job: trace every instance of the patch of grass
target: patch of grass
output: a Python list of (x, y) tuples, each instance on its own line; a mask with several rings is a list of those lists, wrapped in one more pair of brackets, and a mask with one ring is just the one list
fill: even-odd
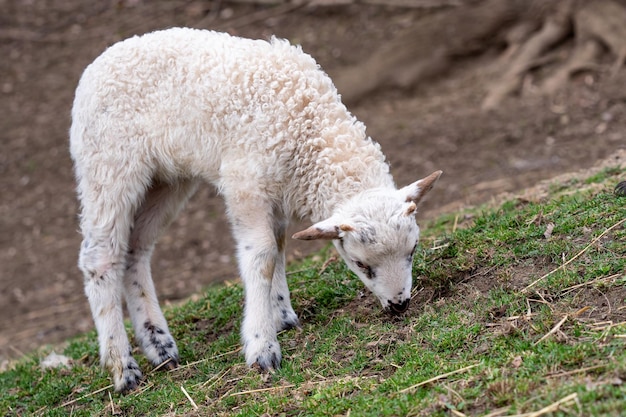
[[(282, 369), (264, 376), (247, 368), (240, 354), (239, 333), (243, 292), (239, 283), (212, 287), (194, 301), (167, 309), (166, 315), (180, 349), (182, 365), (172, 372), (147, 372), (144, 386), (125, 397), (112, 393), (108, 376), (99, 366), (95, 332), (68, 342), (62, 353), (74, 359), (71, 369), (40, 370), (39, 362), (47, 350), (25, 357), (0, 375), (0, 415), (94, 416), (113, 415), (207, 415), (252, 416), (257, 415), (312, 416), (344, 415), (377, 416), (517, 415), (521, 414), (619, 416), (626, 407), (626, 248), (626, 199), (616, 197), (611, 189), (623, 170), (607, 169), (582, 182), (594, 186), (579, 191), (581, 180), (551, 187), (552, 197), (540, 203), (512, 199), (497, 207), (486, 207), (441, 216), (423, 227), (422, 244), (414, 259), (417, 282), (413, 306), (405, 316), (393, 319), (383, 314), (375, 300), (341, 262), (333, 261), (331, 249), (290, 267), (289, 278), (294, 306), (301, 318), (303, 329), (279, 334), (284, 358)], [(135, 355), (144, 371), (150, 368), (138, 351)]]

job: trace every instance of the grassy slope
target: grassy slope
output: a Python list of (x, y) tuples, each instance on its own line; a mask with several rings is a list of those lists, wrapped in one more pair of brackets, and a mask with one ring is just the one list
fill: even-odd
[[(38, 355), (25, 358), (0, 375), (0, 415), (242, 415), (348, 415), (356, 416), (441, 415), (548, 415), (620, 415), (626, 407), (626, 323), (626, 227), (626, 198), (616, 198), (611, 189), (626, 172), (621, 169), (605, 169), (583, 180), (575, 179), (551, 187), (548, 200), (536, 203), (513, 198), (498, 207), (445, 215), (425, 227), (414, 269), (419, 280), (410, 312), (400, 319), (389, 319), (341, 262), (333, 262), (330, 250), (293, 267), (289, 278), (295, 308), (301, 319), (304, 329), (279, 334), (284, 356), (282, 369), (268, 376), (246, 369), (239, 351), (238, 336), (243, 292), (239, 284), (214, 287), (197, 300), (166, 310), (172, 332), (179, 342), (183, 366), (171, 373), (148, 373), (144, 387), (124, 397), (110, 393), (109, 379), (97, 364), (97, 341), (93, 333), (69, 342), (63, 353), (75, 360), (72, 369), (40, 370)], [(150, 369), (141, 355), (137, 355), (143, 369)]]

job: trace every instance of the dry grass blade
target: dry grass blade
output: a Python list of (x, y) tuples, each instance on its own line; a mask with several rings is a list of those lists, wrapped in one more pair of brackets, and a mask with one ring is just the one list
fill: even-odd
[(152, 382), (147, 382), (149, 383), (143, 384), (140, 386), (141, 387), (132, 392), (132, 395), (135, 396), (139, 396), (146, 392), (147, 391), (153, 388), (156, 385)]
[(222, 398), (227, 397), (231, 397), (244, 395), (262, 392), (276, 391), (278, 390), (290, 388), (295, 387), (294, 383), (288, 385), (271, 387), (251, 390), (241, 391), (239, 392), (229, 393), (222, 397)]
[(608, 365), (604, 364), (600, 364), (602, 365), (597, 365), (578, 369), (570, 371), (558, 373), (556, 374), (549, 374), (545, 376), (548, 378), (558, 378), (565, 377), (573, 375), (580, 373), (584, 373), (588, 371), (598, 369), (604, 368)]
[(446, 405), (446, 406), (452, 415), (459, 417), (467, 417), (467, 415), (452, 408), (451, 407), (451, 406)]
[(199, 387), (205, 389), (203, 388), (209, 389), (225, 376), (229, 371), (230, 373), (230, 369), (227, 369), (215, 375), (206, 381), (200, 384), (199, 383)]
[(604, 331), (609, 330), (615, 327), (626, 325), (626, 321), (618, 322), (619, 323), (614, 323), (611, 321), (607, 322), (603, 322), (595, 323), (591, 329), (591, 330), (596, 331)]
[(537, 341), (533, 344), (536, 346), (551, 335), (557, 332), (559, 329), (565, 322), (569, 317), (568, 315), (565, 315), (551, 330)]
[(115, 415), (116, 413), (115, 409), (114, 404), (111, 393), (112, 392), (108, 391), (109, 400), (111, 409), (111, 415)]
[(439, 380), (444, 379), (450, 376), (461, 373), (478, 366), (480, 364), (475, 364), (460, 369), (439, 375), (406, 388), (399, 391), (399, 393), (404, 393), (412, 390), (419, 387)]
[(84, 395), (78, 398), (64, 403), (59, 406), (58, 408), (62, 408), (75, 403), (81, 400), (97, 394), (111, 388), (113, 388), (113, 384), (111, 384), (97, 390)]
[(503, 415), (511, 408), (510, 406), (506, 406), (492, 411), (489, 413), (483, 416), (484, 417), (498, 417)]
[(218, 358), (237, 353), (241, 351), (243, 347), (239, 345), (236, 349), (206, 358), (201, 359), (196, 361), (187, 363), (183, 365), (178, 366), (175, 370), (180, 370), (194, 366), (198, 364), (207, 362)]
[(600, 277), (591, 281), (584, 282), (564, 289), (561, 294), (561, 295), (565, 295), (570, 292), (574, 290), (585, 286), (592, 285), (598, 283), (607, 281), (607, 282), (622, 276), (622, 273), (616, 273), (618, 274), (609, 275), (611, 276)]
[(552, 274), (557, 271), (564, 268), (587, 251), (591, 247), (598, 241), (607, 234), (614, 229), (618, 227), (626, 221), (626, 217), (608, 228), (598, 236), (591, 241), (587, 246), (571, 258), (560, 266), (551, 271), (534, 281), (522, 290), (525, 294), (528, 290), (538, 283)]
[[(559, 410), (560, 406), (573, 401), (579, 404), (577, 393), (573, 393), (537, 411), (528, 413), (508, 415), (507, 417), (539, 417), (543, 415), (552, 413)], [(503, 414), (490, 414), (487, 416), (499, 416)], [(580, 404), (579, 407), (580, 410)]]
[(452, 229), (452, 233), (455, 233), (457, 229), (458, 225), (459, 215), (458, 213), (455, 217)]
[(188, 393), (185, 388), (181, 385), (180, 388), (181, 389), (183, 393), (190, 402), (193, 407), (193, 408), (197, 410), (198, 408), (197, 404), (195, 402)]
[[(525, 417), (538, 417), (550, 413), (557, 411), (562, 405), (574, 401), (578, 399), (577, 393), (573, 393), (535, 412), (530, 413), (521, 415), (519, 417), (524, 416)], [(513, 417), (517, 417), (519, 416), (510, 416)]]
[[(168, 359), (157, 366), (150, 371), (150, 375), (151, 374), (164, 368), (169, 368), (169, 364), (174, 360), (171, 358)], [(174, 370), (172, 369), (168, 369), (168, 371)]]

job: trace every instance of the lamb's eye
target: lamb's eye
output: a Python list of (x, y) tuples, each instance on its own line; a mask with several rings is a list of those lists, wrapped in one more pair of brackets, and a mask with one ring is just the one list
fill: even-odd
[(416, 250), (417, 248), (417, 243), (413, 248), (412, 250), (408, 255), (406, 259), (407, 259), (409, 263), (412, 263), (413, 258)]
[(373, 279), (377, 276), (374, 270), (371, 266), (365, 264), (359, 261), (354, 261), (357, 267), (361, 269), (366, 275), (368, 279)]

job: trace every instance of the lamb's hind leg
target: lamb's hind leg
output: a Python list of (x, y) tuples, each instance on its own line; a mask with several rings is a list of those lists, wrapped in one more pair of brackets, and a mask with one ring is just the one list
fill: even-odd
[(79, 258), (79, 266), (84, 275), (85, 290), (90, 306), (98, 335), (101, 364), (111, 372), (116, 392), (133, 390), (140, 382), (142, 375), (136, 362), (131, 353), (131, 347), (124, 327), (122, 303), (122, 284), (128, 239), (132, 220), (134, 203), (139, 197), (140, 193), (130, 188), (128, 182), (120, 181), (121, 186), (117, 187), (113, 184), (100, 184), (99, 188), (86, 186), (87, 182), (84, 178), (79, 187), (83, 208), (81, 222), (83, 237)]
[(135, 333), (137, 342), (150, 362), (155, 366), (161, 365), (168, 370), (176, 367), (179, 361), (177, 346), (169, 331), (167, 323), (160, 308), (151, 276), (150, 261), (153, 250), (160, 231), (174, 219), (179, 210), (195, 190), (197, 183), (190, 181), (174, 185), (159, 183), (154, 185), (148, 189), (145, 200), (136, 213), (134, 227), (131, 234), (124, 278), (124, 286), (127, 305)]

